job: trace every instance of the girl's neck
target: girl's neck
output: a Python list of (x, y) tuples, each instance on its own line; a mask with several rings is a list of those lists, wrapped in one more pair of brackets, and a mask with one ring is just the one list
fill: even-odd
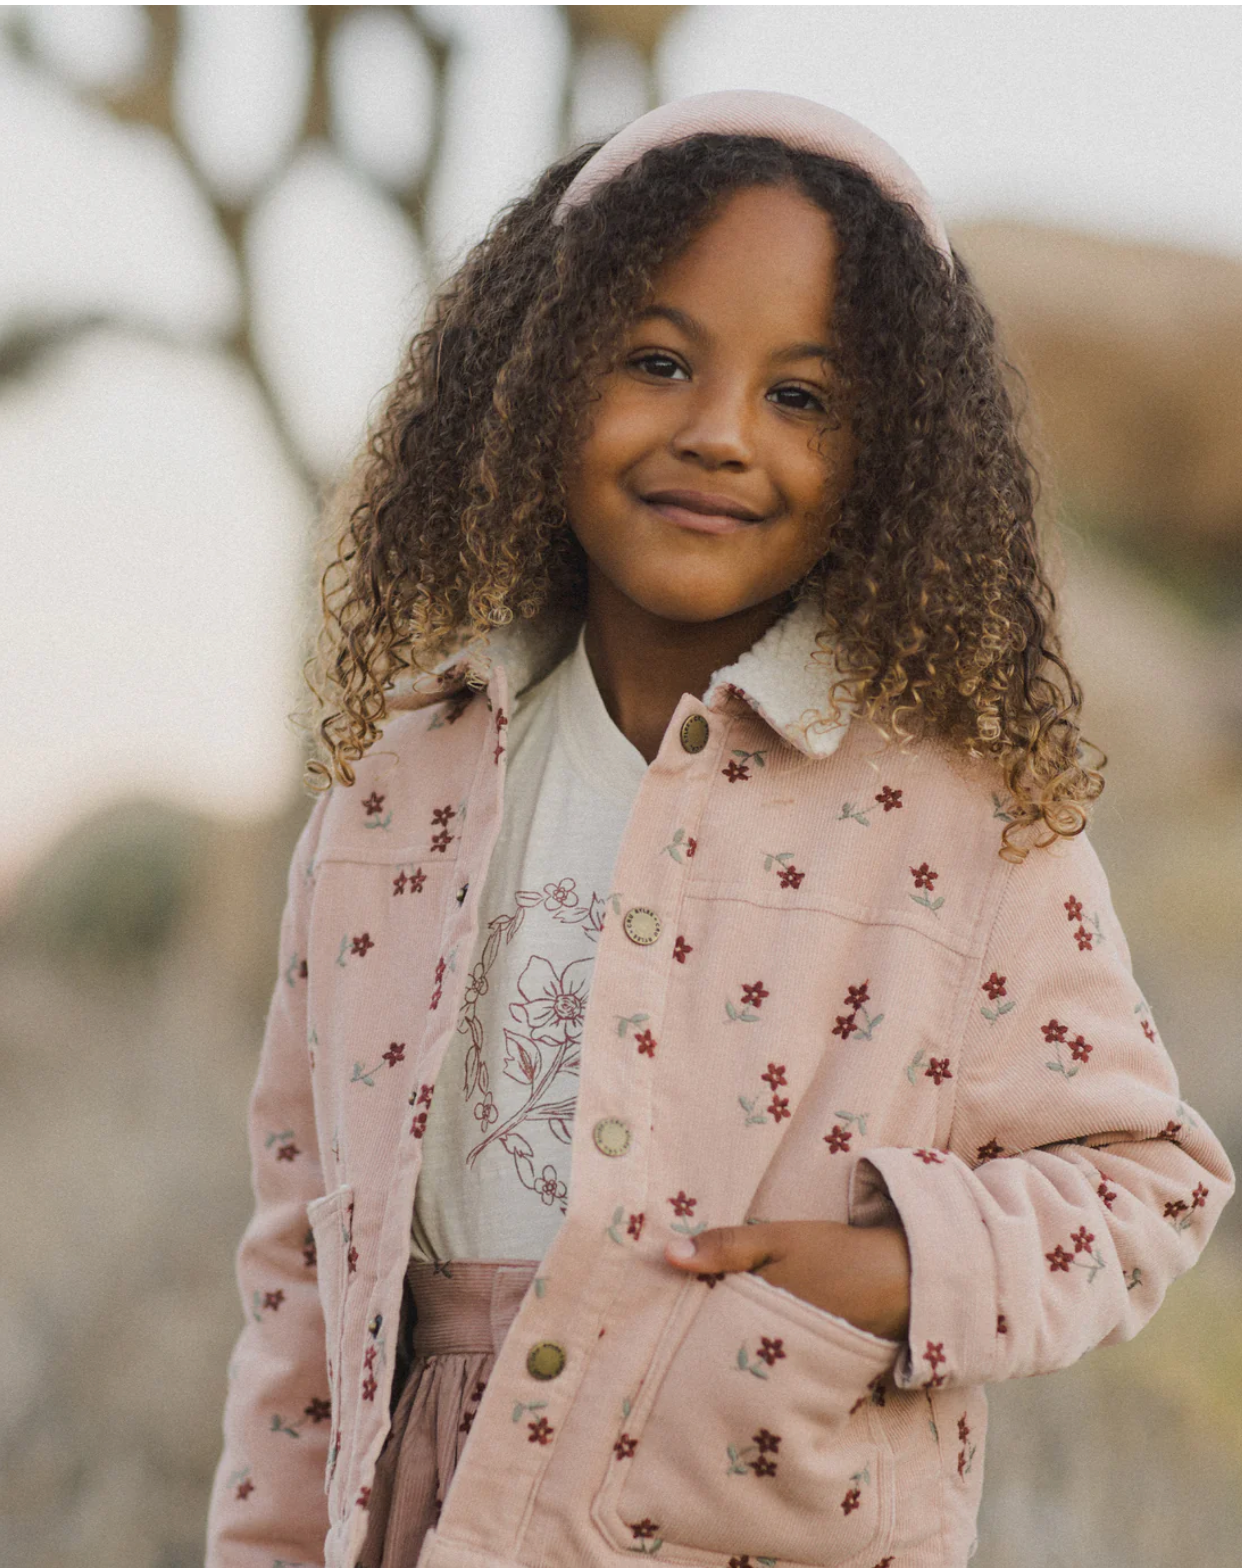
[(667, 620), (634, 603), (594, 570), (590, 574), (585, 625), (585, 649), (602, 699), (612, 720), (649, 764), (655, 757), (671, 717), (683, 695), (702, 696), (714, 672), (730, 664), (755, 643), (788, 608), (788, 595), (782, 594), (724, 618), (698, 623)]

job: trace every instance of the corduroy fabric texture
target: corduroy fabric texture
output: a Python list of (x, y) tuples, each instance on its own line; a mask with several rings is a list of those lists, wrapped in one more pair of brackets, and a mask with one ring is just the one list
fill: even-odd
[[(857, 716), (819, 752), (814, 732), (775, 722), (779, 692), (759, 703), (740, 679), (681, 698), (641, 785), (620, 847), (583, 1030), (567, 1215), (505, 1337), (419, 1568), (615, 1568), (643, 1552), (689, 1568), (767, 1559), (819, 1568), (958, 1568), (971, 1552), (982, 1476), (987, 1381), (1052, 1371), (1139, 1330), (1205, 1244), (1234, 1185), (1219, 1140), (1180, 1096), (1175, 1071), (1135, 978), (1099, 862), (1085, 835), (1013, 865), (997, 857), (1006, 801), (992, 772), (932, 744), (894, 748)], [(438, 1073), (471, 977), (479, 892), (504, 817), (505, 732), (514, 697), (539, 670), (512, 642), (476, 694), (464, 688), (468, 658), (400, 701), (350, 787), (317, 800), (292, 859), (276, 986), (249, 1117), (257, 1205), (237, 1262), (247, 1320), (235, 1354), (209, 1529), (208, 1568), (272, 1568), (274, 1561), (353, 1568), (366, 1536), (373, 1474), (385, 1439), (420, 1149), (420, 1105), (461, 1087)], [(898, 1212), (913, 1249), (912, 1319), (905, 1343), (884, 1342), (749, 1275), (687, 1278), (662, 1260), (670, 1235), (760, 1219), (884, 1220)], [(564, 1371), (541, 1383), (527, 1369), (528, 1350), (549, 1339), (565, 1349)], [(687, 751), (682, 725), (705, 720), (707, 744)]]

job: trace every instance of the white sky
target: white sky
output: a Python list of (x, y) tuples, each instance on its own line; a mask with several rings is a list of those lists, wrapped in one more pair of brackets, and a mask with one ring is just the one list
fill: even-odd
[[(98, 312), (142, 325), (148, 335), (105, 329), (0, 392), (0, 550), (5, 612), (0, 708), (8, 757), (0, 803), (0, 884), (79, 813), (135, 787), (234, 816), (269, 812), (297, 774), (296, 740), (284, 720), (298, 693), (295, 635), (305, 509), (257, 396), (210, 347), (236, 316), (238, 285), (204, 203), (163, 141), (144, 130), (118, 127), (13, 60), (0, 42), (0, 335), (19, 320)], [(1003, 214), (1242, 256), (1242, 8), (1235, 6), (861, 6), (692, 7), (675, 22), (660, 63), (663, 97), (741, 85), (804, 93), (852, 114), (890, 140), (924, 179), (949, 222)], [(333, 462), (358, 440), (422, 305), (426, 270), (407, 224), (379, 192), (325, 147), (303, 156), (264, 200), (251, 233), (259, 349), (306, 450)], [(553, 155), (565, 39), (553, 7), (429, 7), (429, 20), (459, 40), (450, 132), (429, 213), (434, 245), (448, 259)], [(191, 42), (176, 99), (200, 168), (228, 190), (254, 190), (281, 156), (298, 111), (297, 78), (305, 48), (297, 7), (187, 7)], [(387, 15), (355, 18), (331, 69), (342, 95), (337, 131), (378, 179), (420, 166), (427, 146), (427, 63)], [(82, 77), (123, 72), (142, 47), (139, 7), (25, 7), (45, 56)], [(580, 112), (607, 115), (602, 98)]]

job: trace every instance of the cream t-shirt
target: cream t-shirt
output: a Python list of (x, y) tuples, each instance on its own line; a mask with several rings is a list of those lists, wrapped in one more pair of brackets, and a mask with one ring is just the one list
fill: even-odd
[(412, 1221), (411, 1256), (421, 1259), (539, 1259), (549, 1247), (566, 1210), (582, 1031), (593, 966), (620, 841), (647, 764), (609, 716), (585, 651), (583, 628), (571, 653), (517, 702), (506, 732), (507, 767), (503, 824), (481, 896), (479, 929), (456, 1031), (441, 1068), (423, 1136), (424, 1150)]

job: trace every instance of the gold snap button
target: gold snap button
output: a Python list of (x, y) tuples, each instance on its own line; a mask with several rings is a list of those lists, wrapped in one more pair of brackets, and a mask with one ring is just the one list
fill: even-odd
[(642, 907), (632, 907), (625, 914), (623, 924), (626, 935), (633, 942), (639, 945), (650, 945), (658, 939), (661, 927), (660, 920), (653, 910)]
[(609, 1157), (618, 1157), (625, 1154), (630, 1146), (631, 1136), (628, 1124), (616, 1118), (603, 1118), (595, 1124), (592, 1134), (594, 1143), (599, 1151)]
[(526, 1359), (527, 1370), (532, 1377), (541, 1380), (550, 1380), (558, 1376), (564, 1368), (566, 1361), (566, 1354), (562, 1346), (554, 1342), (541, 1342), (531, 1346)]
[(680, 741), (683, 749), (688, 753), (697, 753), (703, 750), (709, 738), (709, 724), (702, 714), (695, 713), (688, 716), (683, 722), (680, 729)]

